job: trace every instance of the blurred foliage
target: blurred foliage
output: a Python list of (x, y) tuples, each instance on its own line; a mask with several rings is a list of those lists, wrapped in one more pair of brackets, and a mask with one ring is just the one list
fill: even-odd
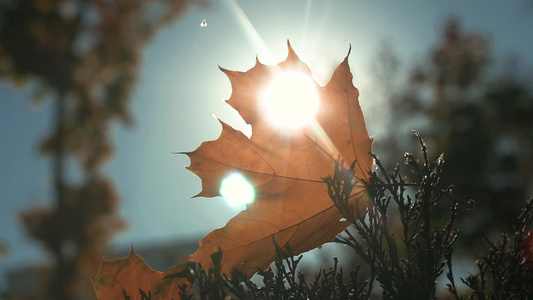
[[(52, 160), (52, 177), (55, 206), (34, 208), (22, 214), (22, 219), (30, 236), (43, 243), (55, 259), (55, 269), (48, 285), (48, 297), (54, 299), (74, 299), (84, 293), (93, 295), (88, 279), (95, 274), (109, 238), (116, 231), (124, 227), (124, 222), (117, 212), (119, 197), (110, 179), (101, 174), (101, 166), (112, 155), (113, 147), (110, 138), (110, 125), (116, 120), (128, 125), (133, 121), (128, 106), (131, 91), (136, 79), (143, 47), (161, 27), (177, 19), (190, 3), (185, 0), (135, 0), (129, 1), (113, 0), (109, 1), (99, 0), (80, 1), (74, 0), (8, 0), (0, 2), (0, 78), (16, 84), (23, 84), (31, 80), (32, 86), (36, 87), (35, 100), (54, 99), (52, 128), (40, 144), (40, 152)], [(82, 182), (74, 183), (68, 177), (65, 171), (70, 157), (76, 158), (82, 174)], [(207, 5), (206, 1), (199, 0), (196, 4)]]
[(526, 237), (527, 228), (531, 228), (531, 222), (533, 219), (533, 198), (530, 198), (521, 212), (513, 229), (513, 234), (503, 233), (499, 240), (486, 239), (490, 249), (476, 261), (479, 273), (460, 279), (465, 284), (472, 290), (469, 296), (460, 296), (456, 288), (452, 272), (452, 267), (451, 260), (449, 263), (449, 272), (447, 276), (450, 282), (447, 286), (449, 291), (454, 295), (456, 299), (530, 299), (533, 295), (533, 259), (533, 246), (532, 242), (533, 232), (532, 228)]
[(0, 260), (4, 258), (4, 257), (8, 255), (9, 251), (9, 247), (7, 245), (4, 241), (0, 240)]
[(439, 153), (429, 152), (430, 157), (437, 157), (441, 153), (445, 154), (448, 168), (442, 175), (443, 184), (454, 184), (453, 190), (459, 197), (467, 199), (475, 197), (479, 208), (468, 212), (462, 233), (469, 236), (483, 231), (489, 236), (503, 228), (510, 229), (524, 201), (533, 190), (533, 94), (533, 85), (523, 73), (516, 60), (506, 64), (503, 59), (494, 57), (490, 39), (482, 34), (464, 31), (457, 19), (451, 19), (444, 27), (436, 47), (431, 51), (427, 60), (420, 60), (403, 82), (399, 84), (400, 63), (391, 48), (385, 48), (375, 68), (377, 77), (383, 79), (385, 90), (381, 94), (389, 98), (386, 102), (390, 107), (388, 128), (396, 128), (386, 137), (376, 140), (374, 151), (380, 154), (385, 166), (398, 160), (399, 149), (412, 149), (413, 145), (407, 137), (412, 129), (420, 130), (431, 149), (438, 149)]
[[(82, 1), (38, 0), (32, 1), (13, 0), (1, 2), (0, 9), (0, 76), (20, 83), (29, 78), (37, 78), (39, 86), (36, 96), (42, 96), (52, 93), (59, 97), (64, 104), (62, 142), (67, 153), (75, 155), (85, 169), (91, 170), (107, 159), (113, 150), (107, 137), (109, 122), (117, 119), (128, 125), (133, 121), (127, 106), (131, 89), (134, 83), (143, 47), (160, 27), (175, 19), (185, 9), (187, 2), (166, 0), (150, 1)], [(52, 132), (41, 145), (41, 151), (45, 154), (53, 153), (59, 142), (58, 132)]]

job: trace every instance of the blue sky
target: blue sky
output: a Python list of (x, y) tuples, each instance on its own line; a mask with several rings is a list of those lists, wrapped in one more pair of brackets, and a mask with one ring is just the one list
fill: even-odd
[[(518, 54), (529, 67), (533, 66), (533, 4), (520, 1), (410, 1), (366, 1), (360, 0), (328, 1), (224, 1), (220, 0), (205, 9), (193, 7), (176, 23), (161, 30), (145, 49), (137, 85), (134, 90), (131, 105), (136, 124), (131, 130), (118, 125), (112, 129), (117, 154), (105, 167), (106, 173), (112, 177), (122, 198), (121, 213), (129, 223), (128, 229), (115, 237), (112, 244), (126, 246), (161, 241), (197, 238), (216, 228), (223, 226), (238, 210), (225, 204), (223, 199), (190, 198), (200, 191), (200, 179), (184, 168), (189, 164), (188, 157), (170, 152), (193, 151), (204, 141), (216, 139), (222, 129), (213, 115), (238, 128), (246, 129), (236, 112), (223, 101), (229, 98), (231, 91), (229, 80), (217, 67), (244, 71), (254, 66), (256, 54), (263, 63), (277, 63), (287, 56), (287, 38), (301, 59), (309, 65), (317, 82), (324, 86), (334, 69), (347, 55), (349, 41), (352, 46), (350, 60), (355, 84), (360, 90), (360, 99), (363, 111), (371, 111), (378, 94), (379, 84), (372, 81), (371, 66), (384, 41), (388, 41), (407, 66), (424, 59), (428, 49), (437, 41), (443, 23), (452, 15), (458, 16), (466, 30), (486, 33), (493, 43), (494, 55), (499, 56)], [(38, 245), (27, 237), (17, 219), (17, 213), (34, 205), (49, 203), (50, 194), (49, 161), (37, 155), (38, 141), (50, 126), (50, 102), (38, 106), (30, 104), (31, 89), (14, 87), (4, 82), (0, 82), (0, 225), (0, 241), (8, 246), (10, 252), (0, 259), (0, 275), (15, 264), (39, 261), (43, 256)], [(379, 138), (379, 124), (372, 122), (370, 113), (367, 117), (370, 133)], [(204, 18), (209, 26), (199, 26)]]

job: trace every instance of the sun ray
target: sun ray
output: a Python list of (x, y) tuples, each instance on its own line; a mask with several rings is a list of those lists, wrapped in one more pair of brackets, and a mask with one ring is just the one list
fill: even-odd
[(268, 64), (272, 64), (275, 63), (274, 58), (271, 52), (264, 42), (255, 28), (239, 5), (235, 0), (230, 0), (226, 3), (229, 3), (232, 12), (233, 12), (242, 28), (245, 33), (259, 53), (263, 61)]
[[(311, 130), (314, 135), (313, 139), (308, 133), (308, 137), (314, 141), (319, 148), (327, 154), (330, 158), (335, 159), (342, 158), (340, 152), (326, 133), (320, 125), (315, 119), (309, 126)], [(350, 162), (346, 162), (349, 164)]]
[(305, 15), (304, 17), (303, 28), (302, 40), (304, 45), (306, 45), (307, 41), (307, 35), (309, 23), (310, 16), (311, 10), (311, 4), (312, 0), (308, 0), (306, 4)]

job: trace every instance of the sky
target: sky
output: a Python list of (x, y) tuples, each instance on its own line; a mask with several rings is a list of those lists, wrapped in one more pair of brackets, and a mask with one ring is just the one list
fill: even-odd
[[(264, 64), (278, 63), (287, 57), (287, 39), (302, 61), (308, 64), (316, 81), (321, 85), (326, 84), (334, 69), (346, 56), (351, 45), (350, 64), (364, 113), (375, 110), (380, 85), (372, 80), (372, 65), (385, 42), (392, 46), (401, 60), (410, 65), (425, 58), (428, 49), (436, 43), (444, 23), (453, 15), (460, 19), (465, 30), (485, 33), (493, 43), (495, 56), (518, 55), (529, 67), (533, 66), (533, 4), (520, 1), (473, 0), (469, 1), (376, 1), (358, 0), (244, 1), (216, 0), (207, 8), (192, 7), (176, 22), (162, 29), (145, 48), (137, 84), (132, 94), (131, 107), (135, 120), (134, 127), (114, 126), (112, 137), (115, 144), (115, 156), (105, 167), (105, 171), (113, 180), (122, 199), (120, 213), (128, 221), (128, 228), (114, 237), (111, 243), (116, 247), (145, 244), (154, 242), (198, 239), (214, 229), (221, 227), (241, 209), (228, 207), (223, 198), (190, 198), (200, 192), (201, 180), (185, 168), (190, 163), (186, 155), (172, 153), (192, 151), (205, 141), (216, 139), (222, 129), (216, 117), (249, 134), (250, 130), (235, 111), (224, 102), (231, 94), (231, 83), (218, 67), (244, 72), (254, 66), (256, 57)], [(38, 142), (51, 127), (51, 101), (38, 106), (30, 103), (31, 89), (0, 82), (0, 242), (8, 246), (8, 253), (0, 258), (0, 276), (13, 267), (43, 260), (43, 254), (38, 245), (26, 236), (16, 214), (35, 205), (47, 205), (50, 197), (49, 160), (36, 154)], [(369, 131), (379, 139), (380, 127), (371, 114), (365, 114)], [(205, 19), (207, 26), (199, 26)]]

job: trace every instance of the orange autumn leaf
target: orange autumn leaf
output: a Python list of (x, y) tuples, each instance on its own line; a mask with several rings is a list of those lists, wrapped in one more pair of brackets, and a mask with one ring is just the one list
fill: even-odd
[(93, 285), (98, 299), (102, 300), (111, 299), (125, 299), (125, 294), (132, 299), (141, 299), (141, 290), (153, 300), (174, 299), (180, 299), (179, 292), (179, 287), (185, 284), (189, 290), (192, 280), (192, 276), (189, 271), (187, 264), (178, 264), (164, 272), (155, 271), (149, 267), (143, 259), (132, 250), (128, 257), (106, 261), (103, 261), (97, 274), (93, 281)]
[[(282, 128), (271, 122), (260, 102), (261, 94), (276, 76), (288, 72), (297, 72), (311, 78), (311, 71), (298, 57), (288, 43), (288, 58), (276, 66), (263, 65), (257, 60), (255, 66), (246, 72), (222, 70), (230, 79), (233, 93), (227, 103), (237, 110), (246, 122), (252, 126), (252, 134), (250, 138), (221, 121), (222, 133), (217, 140), (205, 142), (195, 151), (187, 153), (191, 161), (189, 169), (202, 179), (202, 191), (196, 196), (209, 197), (219, 196), (220, 182), (229, 174), (237, 172), (246, 178), (255, 188), (256, 197), (254, 202), (227, 223), (225, 227), (212, 231), (200, 241), (199, 249), (195, 253), (182, 258), (199, 262), (206, 268), (212, 267), (210, 256), (220, 248), (223, 252), (222, 271), (228, 275), (234, 267), (250, 276), (259, 269), (266, 269), (274, 259), (275, 251), (273, 240), (280, 246), (289, 243), (294, 254), (302, 253), (332, 241), (336, 235), (346, 229), (349, 223), (342, 220), (342, 215), (329, 197), (327, 186), (322, 178), (333, 173), (336, 159), (340, 158), (348, 165), (355, 161), (355, 176), (360, 179), (367, 179), (373, 164), (371, 153), (372, 140), (368, 134), (358, 100), (359, 92), (353, 85), (347, 56), (334, 72), (328, 84), (322, 88), (312, 80), (321, 101), (314, 122), (297, 129)], [(367, 198), (363, 185), (359, 184), (354, 190), (359, 196), (352, 198), (357, 211), (357, 217), (362, 217), (366, 207)]]

